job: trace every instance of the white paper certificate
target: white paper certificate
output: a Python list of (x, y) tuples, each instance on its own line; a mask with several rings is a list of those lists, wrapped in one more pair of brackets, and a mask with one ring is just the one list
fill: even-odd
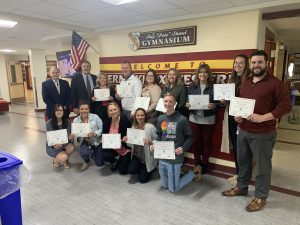
[(144, 146), (145, 131), (144, 130), (129, 128), (127, 128), (127, 143), (132, 144)]
[(189, 96), (189, 100), (190, 108), (188, 109), (193, 110), (208, 109), (209, 99), (209, 95), (189, 95), (188, 98)]
[(253, 113), (255, 105), (255, 100), (253, 99), (241, 98), (237, 97), (233, 97), (230, 102), (229, 111), (229, 115), (234, 116), (241, 116), (242, 118), (246, 118)]
[(134, 108), (135, 110), (139, 108), (142, 108), (146, 110), (147, 111), (149, 107), (150, 99), (150, 97), (136, 97), (135, 100), (134, 104)]
[(75, 135), (77, 137), (87, 137), (87, 135), (90, 131), (91, 130), (90, 125), (90, 123), (72, 123), (71, 126), (71, 131), (72, 129), (71, 133)]
[(131, 97), (131, 90), (130, 85), (122, 84), (124, 85), (116, 85), (117, 89), (117, 93), (122, 97)]
[(109, 96), (110, 96), (110, 90), (108, 89), (94, 89), (94, 96), (97, 98), (96, 101), (107, 101)]
[[(156, 107), (156, 111), (160, 111), (161, 112), (166, 113), (166, 108), (165, 110), (163, 98), (160, 98)], [(177, 102), (176, 103), (174, 107), (175, 108), (176, 108)]]
[(173, 141), (155, 141), (154, 144), (154, 158), (161, 159), (175, 159), (175, 146)]
[(48, 146), (52, 146), (56, 144), (64, 144), (68, 143), (68, 140), (67, 129), (63, 129), (59, 130), (51, 131), (46, 132)]
[(105, 149), (120, 149), (121, 147), (121, 134), (102, 134), (102, 148)]
[(227, 100), (231, 100), (232, 97), (235, 97), (235, 85), (234, 83), (230, 83), (228, 84), (214, 84), (213, 88), (214, 90), (214, 100), (219, 100), (223, 99)]

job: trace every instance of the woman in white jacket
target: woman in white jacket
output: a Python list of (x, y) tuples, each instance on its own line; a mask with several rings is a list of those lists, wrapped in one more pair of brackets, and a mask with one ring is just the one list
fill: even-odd
[[(150, 123), (147, 123), (147, 115), (146, 111), (142, 108), (138, 108), (135, 112), (134, 117), (134, 122), (131, 128), (144, 130), (145, 132), (144, 146), (136, 145), (132, 145), (131, 152), (131, 160), (128, 169), (128, 173), (133, 175), (137, 173), (137, 178), (140, 183), (147, 183), (151, 179), (151, 175), (157, 165), (158, 161), (154, 159), (153, 152), (150, 151), (150, 147), (153, 143), (152, 142), (156, 137), (156, 129), (154, 125)], [(127, 142), (127, 136), (123, 137), (123, 141)]]

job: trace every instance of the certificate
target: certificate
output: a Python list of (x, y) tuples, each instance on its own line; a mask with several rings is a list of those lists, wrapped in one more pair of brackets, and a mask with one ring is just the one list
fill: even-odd
[(94, 97), (96, 97), (96, 101), (107, 101), (109, 96), (110, 96), (110, 90), (108, 89), (94, 89)]
[(116, 85), (117, 91), (118, 94), (122, 97), (131, 97), (131, 90), (130, 85), (122, 84), (124, 85)]
[[(156, 107), (156, 111), (160, 111), (161, 112), (166, 113), (166, 108), (165, 110), (163, 98), (160, 98)], [(177, 102), (176, 103), (174, 107), (175, 108), (176, 108)]]
[(144, 130), (129, 128), (127, 128), (127, 143), (132, 144), (144, 146), (145, 131)]
[(255, 100), (253, 99), (241, 98), (237, 97), (233, 97), (230, 102), (229, 111), (229, 115), (234, 116), (241, 116), (242, 118), (246, 118), (253, 113), (255, 105)]
[(91, 131), (90, 124), (91, 123), (74, 123), (74, 121), (71, 125), (71, 129), (72, 131), (71, 133), (75, 135), (77, 137), (87, 137), (87, 134)]
[(139, 108), (142, 108), (146, 110), (147, 111), (149, 107), (150, 99), (150, 97), (136, 97), (135, 100), (134, 104), (134, 108), (135, 110)]
[(56, 144), (64, 144), (68, 143), (68, 140), (67, 129), (63, 129), (59, 130), (51, 131), (46, 132), (48, 146), (52, 146)]
[(102, 134), (102, 148), (105, 149), (120, 149), (121, 147), (121, 134)]
[(190, 110), (195, 110), (208, 109), (209, 99), (209, 95), (190, 95), (188, 96), (189, 98)]
[(214, 100), (219, 100), (223, 99), (227, 100), (231, 100), (232, 97), (235, 97), (235, 85), (234, 83), (230, 83), (228, 84), (214, 84), (213, 88), (214, 90)]
[(154, 158), (161, 159), (175, 159), (175, 146), (173, 141), (155, 141), (154, 144)]

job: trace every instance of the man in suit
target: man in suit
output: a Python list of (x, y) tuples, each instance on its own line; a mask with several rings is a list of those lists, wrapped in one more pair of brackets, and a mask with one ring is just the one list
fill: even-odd
[(80, 99), (87, 99), (89, 102), (91, 99), (92, 91), (95, 86), (96, 86), (96, 82), (97, 76), (90, 73), (91, 67), (91, 65), (89, 61), (84, 61), (81, 65), (81, 72), (77, 73), (72, 79), (71, 86), (71, 104), (73, 108), (74, 113), (78, 115), (78, 104)]
[(70, 102), (70, 87), (68, 82), (59, 78), (59, 76), (60, 72), (58, 68), (54, 67), (52, 67), (49, 72), (50, 74), (51, 79), (45, 80), (42, 84), (42, 93), (43, 101), (45, 102), (46, 106), (46, 120), (50, 119), (52, 117), (52, 113), (54, 105), (59, 103), (63, 105), (68, 113)]

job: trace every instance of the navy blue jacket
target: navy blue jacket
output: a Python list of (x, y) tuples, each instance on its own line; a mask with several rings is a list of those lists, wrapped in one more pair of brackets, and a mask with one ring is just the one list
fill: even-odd
[(51, 118), (54, 105), (59, 103), (66, 107), (67, 111), (69, 110), (70, 100), (70, 87), (68, 82), (64, 80), (60, 79), (59, 78), (60, 92), (59, 94), (57, 88), (55, 85), (52, 79), (48, 79), (42, 83), (42, 93), (43, 101), (45, 102), (46, 106), (46, 114), (49, 119)]

